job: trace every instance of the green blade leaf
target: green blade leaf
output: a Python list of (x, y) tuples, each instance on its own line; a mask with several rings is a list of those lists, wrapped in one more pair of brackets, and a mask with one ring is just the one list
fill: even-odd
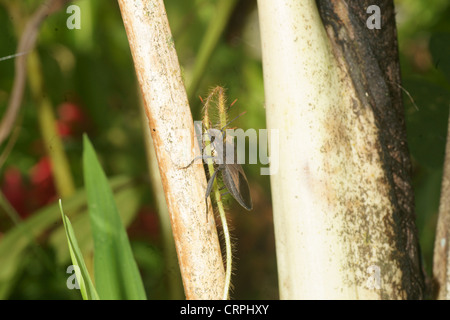
[[(110, 184), (113, 191), (118, 210), (125, 227), (129, 226), (134, 220), (141, 206), (142, 192), (142, 186), (134, 180), (128, 179), (128, 184), (124, 184), (117, 188), (114, 187), (110, 179)], [(93, 255), (93, 241), (87, 202), (83, 208), (77, 215), (70, 211), (64, 198), (64, 206), (65, 212), (70, 214), (69, 216), (73, 228), (77, 236), (79, 246), (83, 255), (87, 258), (87, 255)], [(62, 265), (70, 260), (70, 253), (67, 247), (64, 225), (59, 227), (53, 227), (48, 242), (53, 248), (57, 263)]]
[[(17, 279), (21, 269), (20, 265), (27, 248), (32, 247), (37, 254), (41, 251), (40, 246), (36, 245), (35, 240), (49, 228), (53, 227), (60, 220), (60, 210), (58, 204), (54, 203), (43, 208), (34, 213), (28, 218), (6, 232), (0, 241), (0, 300), (7, 298), (14, 284), (14, 279)], [(130, 189), (134, 190), (137, 188), (131, 177), (119, 176), (111, 179), (110, 184), (112, 189), (115, 190), (117, 198), (122, 201), (126, 197), (128, 197), (129, 205), (133, 207), (136, 206), (137, 195), (130, 196)], [(71, 219), (76, 221), (78, 216), (83, 216), (85, 213), (85, 207), (87, 207), (85, 190), (79, 190), (71, 197), (64, 201), (66, 211)], [(84, 239), (81, 240), (81, 250), (85, 243)], [(63, 247), (67, 251), (67, 244)], [(59, 254), (59, 250), (55, 253)], [(64, 260), (58, 258), (59, 261)], [(127, 217), (124, 219), (131, 219)]]
[(98, 161), (94, 150), (86, 134), (83, 138), (84, 145), (83, 158), (84, 177), (94, 242), (94, 269), (96, 286), (100, 299), (146, 299), (143, 283), (133, 255), (131, 249), (126, 232), (119, 215), (113, 196), (112, 192), (105, 175)]
[(64, 213), (62, 207), (61, 201), (60, 199), (59, 204), (60, 209), (68, 243), (70, 254), (74, 268), (76, 276), (80, 289), (82, 296), (84, 300), (98, 300), (99, 298), (88, 272), (86, 266), (76, 239), (75, 234), (69, 219)]

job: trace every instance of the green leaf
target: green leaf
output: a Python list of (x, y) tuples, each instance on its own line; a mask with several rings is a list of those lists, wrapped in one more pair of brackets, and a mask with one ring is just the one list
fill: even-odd
[[(125, 227), (129, 226), (136, 216), (141, 204), (142, 192), (142, 186), (138, 184), (133, 180), (127, 178), (129, 183), (121, 185), (114, 193), (114, 198), (117, 204), (118, 209)], [(83, 255), (86, 256), (93, 253), (93, 244), (92, 233), (90, 223), (90, 218), (88, 212), (87, 204), (83, 211), (75, 215), (70, 215), (71, 224), (77, 236), (79, 246)], [(70, 260), (70, 255), (67, 249), (67, 245), (65, 242), (65, 234), (64, 225), (59, 226), (61, 227), (53, 228), (48, 240), (48, 243), (51, 245), (55, 252), (58, 264), (63, 264)], [(113, 185), (110, 180), (110, 186), (114, 189)], [(66, 212), (69, 212), (65, 203)], [(118, 179), (115, 177), (114, 181)]]
[[(5, 233), (0, 242), (0, 299), (6, 298), (14, 284), (11, 280), (16, 278), (17, 272), (20, 272), (20, 264), (26, 249), (35, 242), (35, 239), (39, 236), (48, 228), (56, 224), (60, 218), (60, 215), (57, 203), (46, 207), (36, 212), (27, 219), (23, 221), (6, 233)], [(66, 208), (70, 208), (70, 212), (76, 213), (81, 207), (86, 204), (84, 193), (79, 192), (68, 199)], [(33, 248), (37, 254), (36, 258), (41, 258), (40, 254), (41, 250), (40, 246), (35, 245)]]
[[(10, 230), (4, 234), (0, 242), (0, 299), (6, 299), (11, 289), (21, 270), (21, 263), (26, 249), (34, 245), (33, 249), (37, 255), (37, 259), (45, 259), (40, 255), (41, 251), (41, 247), (34, 244), (36, 238), (40, 236), (44, 231), (58, 223), (60, 216), (59, 204), (55, 203), (39, 210)], [(86, 204), (86, 195), (84, 190), (80, 190), (66, 200), (64, 200), (66, 209), (68, 216), (76, 221), (82, 218), (88, 212), (85, 212)], [(126, 176), (119, 176), (111, 179), (110, 184), (112, 189), (116, 191), (118, 199), (122, 199), (132, 192), (137, 188), (135, 184), (131, 178)], [(136, 196), (129, 198), (132, 207), (134, 205)], [(83, 250), (84, 237), (81, 244)], [(64, 249), (67, 250), (67, 245), (64, 245)], [(58, 258), (59, 261), (63, 260)]]
[(75, 236), (75, 234), (69, 219), (63, 212), (61, 200), (60, 199), (59, 205), (64, 226), (69, 247), (70, 254), (74, 268), (76, 276), (77, 281), (79, 285), (82, 296), (84, 300), (98, 300), (99, 298), (88, 272), (83, 258)]
[(94, 150), (87, 136), (85, 134), (83, 140), (84, 145), (83, 160), (85, 186), (87, 194), (91, 224), (94, 242), (94, 269), (96, 286), (100, 299), (146, 299), (145, 293), (141, 277), (131, 250), (126, 232), (119, 215), (113, 196), (112, 192), (105, 175), (98, 161)]

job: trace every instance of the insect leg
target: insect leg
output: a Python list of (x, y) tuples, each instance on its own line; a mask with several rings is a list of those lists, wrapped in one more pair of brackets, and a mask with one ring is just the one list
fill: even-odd
[(201, 159), (210, 158), (214, 158), (213, 156), (205, 155), (201, 155), (203, 156), (198, 156), (193, 159), (188, 165), (180, 168), (181, 169), (186, 169), (190, 167), (196, 160)]

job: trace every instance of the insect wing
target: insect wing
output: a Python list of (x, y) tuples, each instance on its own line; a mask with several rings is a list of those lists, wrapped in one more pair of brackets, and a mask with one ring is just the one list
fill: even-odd
[(240, 164), (228, 164), (224, 166), (222, 171), (223, 179), (224, 184), (232, 195), (241, 206), (250, 211), (253, 208), (247, 179), (245, 174)]

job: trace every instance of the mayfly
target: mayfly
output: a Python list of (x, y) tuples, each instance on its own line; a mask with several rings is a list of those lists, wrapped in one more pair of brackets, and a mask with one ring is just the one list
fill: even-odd
[[(225, 125), (219, 133), (217, 129), (210, 129), (209, 132), (216, 130), (213, 138), (211, 138), (213, 158), (213, 160), (217, 166), (208, 183), (206, 191), (206, 198), (208, 197), (211, 191), (214, 179), (219, 171), (222, 173), (222, 178), (225, 186), (236, 201), (247, 210), (252, 210), (252, 202), (247, 179), (241, 165), (237, 163), (237, 158), (234, 143), (226, 141), (225, 137), (222, 140), (223, 132), (226, 126)], [(234, 151), (234, 156), (231, 162), (226, 160), (228, 159), (226, 152), (232, 150)], [(228, 125), (237, 118), (235, 118), (226, 125)]]
[[(242, 113), (231, 121), (227, 122), (227, 109), (225, 106), (225, 96), (223, 87), (218, 86), (211, 91), (204, 104), (204, 112), (202, 124), (202, 144), (204, 151), (203, 155), (195, 158), (186, 168), (192, 165), (196, 159), (201, 158), (206, 166), (209, 177), (205, 194), (206, 214), (206, 220), (208, 220), (208, 197), (213, 189), (221, 221), (226, 250), (226, 267), (223, 291), (223, 299), (228, 299), (231, 277), (232, 264), (231, 243), (225, 211), (221, 198), (220, 190), (214, 182), (219, 172), (221, 173), (223, 182), (228, 191), (239, 204), (247, 210), (252, 210), (253, 207), (248, 182), (245, 174), (241, 166), (237, 161), (237, 156), (234, 147), (234, 140), (224, 137), (224, 131), (227, 126), (244, 113)], [(212, 128), (209, 110), (212, 103), (216, 103), (218, 113), (219, 117), (220, 129)], [(230, 106), (230, 107), (235, 103), (236, 99)]]
[[(214, 172), (210, 176), (205, 193), (206, 213), (207, 215), (208, 209), (207, 200), (212, 190), (214, 180), (219, 172), (221, 172), (223, 182), (228, 191), (239, 204), (244, 208), (249, 211), (253, 208), (248, 182), (244, 171), (241, 165), (237, 163), (237, 157), (235, 147), (233, 142), (227, 141), (223, 134), (226, 127), (232, 122), (245, 113), (245, 111), (223, 126), (221, 130), (215, 129), (207, 129), (204, 134), (208, 134), (211, 148), (211, 155), (203, 155), (195, 158), (189, 165), (183, 168), (187, 168), (193, 164), (195, 160), (202, 158), (203, 159), (212, 158), (214, 165)], [(227, 153), (231, 150), (234, 151), (234, 155), (230, 162), (230, 156), (227, 157)], [(204, 112), (207, 116), (207, 111)]]

